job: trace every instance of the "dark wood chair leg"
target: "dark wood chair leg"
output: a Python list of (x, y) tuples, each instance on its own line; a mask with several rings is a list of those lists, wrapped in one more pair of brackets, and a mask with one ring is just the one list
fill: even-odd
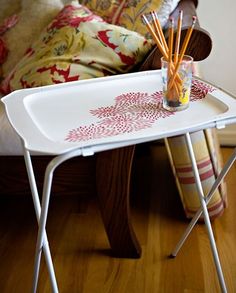
[(129, 197), (130, 191), (130, 184), (131, 170), (135, 146), (131, 146), (127, 147), (99, 153), (97, 159), (96, 177), (97, 183), (97, 191), (100, 204), (100, 208), (104, 224), (112, 250), (113, 255), (117, 257), (138, 258), (141, 256), (141, 248), (134, 232), (131, 222)]

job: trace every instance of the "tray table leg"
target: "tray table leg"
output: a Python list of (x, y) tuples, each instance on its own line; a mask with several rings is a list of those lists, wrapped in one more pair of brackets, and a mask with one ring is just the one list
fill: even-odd
[[(205, 199), (207, 206), (215, 192), (215, 191), (221, 183), (224, 178), (227, 174), (236, 159), (236, 147), (235, 149), (222, 169), (220, 173), (213, 184), (211, 189)], [(183, 235), (177, 244), (175, 248), (171, 254), (171, 257), (176, 257), (179, 251), (185, 242), (198, 220), (201, 216), (203, 211), (201, 207), (199, 209), (194, 216), (186, 229)]]
[[(60, 155), (52, 159), (47, 166), (45, 173), (43, 187), (42, 204), (40, 216), (39, 221), (39, 227), (36, 246), (35, 258), (34, 273), (33, 292), (35, 292), (36, 293), (39, 273), (41, 259), (41, 255), (44, 244), (45, 239), (44, 238), (46, 226), (50, 196), (54, 170), (62, 163), (67, 160), (74, 157), (81, 155), (81, 151), (79, 148), (78, 150), (72, 151), (71, 152)], [(59, 292), (56, 283), (54, 283), (52, 287), (54, 293), (58, 293)]]
[[(41, 211), (41, 207), (38, 192), (35, 178), (31, 159), (29, 151), (27, 151), (24, 147), (24, 158), (30, 185), (36, 216), (38, 222), (39, 224), (39, 220)], [(46, 230), (45, 229), (43, 239), (44, 237), (43, 246), (43, 251), (45, 256), (45, 260), (47, 265), (50, 279), (51, 287), (53, 288), (53, 292), (57, 292), (58, 291), (57, 286), (57, 284), (54, 270), (51, 255), (49, 246), (47, 238)], [(37, 278), (35, 273), (34, 275), (34, 279), (33, 283), (37, 283), (36, 279), (39, 277), (37, 275)], [(36, 291), (36, 288), (33, 290)]]
[[(53, 169), (49, 168), (49, 165), (46, 170), (43, 189), (42, 206), (39, 223), (39, 228), (37, 240), (35, 258), (34, 275), (33, 288), (33, 292), (37, 292), (37, 286), (39, 273), (41, 257), (42, 249), (44, 246), (44, 237), (45, 233), (47, 216), (51, 189), (52, 183), (53, 173)], [(58, 292), (58, 290), (54, 291), (52, 292)]]
[(199, 173), (191, 141), (190, 134), (186, 132), (185, 136), (188, 150), (191, 161), (197, 189), (200, 202), (204, 218), (205, 223), (207, 230), (214, 259), (217, 272), (219, 281), (221, 288), (222, 292), (227, 292), (227, 291), (222, 270), (219, 258), (215, 241), (213, 231), (211, 225), (210, 218), (208, 213), (207, 206), (204, 196), (204, 194)]

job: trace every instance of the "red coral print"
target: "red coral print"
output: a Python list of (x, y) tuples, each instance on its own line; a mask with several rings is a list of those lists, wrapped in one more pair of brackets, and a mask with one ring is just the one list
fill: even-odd
[(70, 142), (85, 141), (89, 140), (90, 139), (97, 139), (102, 138), (105, 136), (111, 136), (116, 135), (118, 134), (115, 129), (113, 130), (109, 129), (104, 126), (91, 124), (92, 125), (86, 126), (82, 126), (75, 129), (70, 130), (66, 139), (66, 140)]
[(108, 106), (90, 110), (90, 113), (100, 119), (97, 123), (70, 130), (65, 140), (72, 142), (79, 141), (86, 141), (92, 139), (102, 138), (108, 136), (113, 136), (125, 133), (129, 133), (152, 127), (153, 123), (159, 118), (164, 118), (174, 114), (162, 108), (162, 93), (158, 92), (151, 94), (139, 92), (133, 93), (127, 93), (120, 95), (115, 98), (115, 105)]
[(148, 93), (136, 92), (138, 93), (130, 92), (132, 93), (128, 93), (120, 95), (115, 98), (116, 104), (118, 104), (124, 106), (128, 104), (129, 105), (135, 103), (135, 104), (147, 101), (151, 98), (150, 97)]
[(99, 118), (103, 118), (113, 116), (122, 115), (124, 109), (116, 105), (114, 106), (103, 107), (93, 110), (91, 110), (90, 113), (91, 113)]
[(191, 94), (191, 101), (195, 101), (201, 99), (202, 99), (206, 96), (208, 92), (212, 92), (216, 89), (214, 87), (199, 80), (195, 79), (192, 81)]
[(103, 119), (99, 124), (103, 126), (107, 129), (113, 129), (118, 133), (116, 134), (125, 133), (129, 133), (135, 131), (142, 130), (140, 129), (150, 128), (152, 124), (152, 121), (147, 119), (143, 117), (139, 118), (131, 113), (124, 113), (123, 115), (119, 115)]
[[(88, 141), (88, 140), (101, 138), (139, 131), (143, 129), (150, 128), (160, 119), (163, 119), (176, 113), (167, 111), (162, 107), (162, 91), (161, 91), (150, 94), (145, 92), (135, 92), (125, 93), (115, 97), (115, 105), (108, 106), (90, 110), (90, 113), (94, 116), (98, 118), (98, 122), (91, 124), (78, 127), (69, 131), (65, 138), (66, 141), (71, 142)], [(203, 99), (207, 93), (215, 90), (215, 88), (205, 83), (198, 80), (193, 80), (191, 92), (191, 102)]]

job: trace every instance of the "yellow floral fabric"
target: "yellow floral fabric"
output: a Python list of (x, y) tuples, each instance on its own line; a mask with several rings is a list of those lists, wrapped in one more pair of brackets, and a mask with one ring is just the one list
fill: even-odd
[(147, 29), (141, 18), (141, 14), (146, 14), (153, 10), (158, 11), (163, 3), (163, 0), (150, 0), (146, 1), (136, 0), (82, 0), (81, 3), (85, 5), (95, 13), (96, 13), (103, 18), (109, 23), (119, 25), (131, 30), (138, 32), (144, 35), (148, 34), (147, 33)]
[(106, 23), (103, 19), (93, 14), (90, 10), (83, 6), (79, 5), (69, 5), (64, 8), (47, 28), (38, 41), (31, 46), (27, 51), (24, 57), (4, 81), (1, 88), (5, 94), (17, 89), (33, 87), (78, 80), (104, 76), (128, 72), (137, 64), (142, 61), (144, 57), (151, 48), (151, 44), (142, 36), (135, 32), (133, 32), (121, 27)]

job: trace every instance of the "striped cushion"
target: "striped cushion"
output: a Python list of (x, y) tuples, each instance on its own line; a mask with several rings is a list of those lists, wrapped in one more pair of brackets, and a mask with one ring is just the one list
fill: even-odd
[[(171, 138), (165, 140), (166, 145), (170, 161), (184, 209), (187, 217), (191, 218), (200, 207), (200, 203), (199, 201), (190, 159), (185, 141), (185, 137), (182, 135)], [(218, 141), (215, 130), (208, 129), (204, 131), (198, 131), (191, 134), (191, 138), (203, 189), (205, 195), (209, 192), (217, 176), (222, 168), (222, 158)], [(212, 197), (212, 199), (208, 205), (209, 217), (214, 218), (221, 215), (226, 205), (226, 186), (224, 181)]]

